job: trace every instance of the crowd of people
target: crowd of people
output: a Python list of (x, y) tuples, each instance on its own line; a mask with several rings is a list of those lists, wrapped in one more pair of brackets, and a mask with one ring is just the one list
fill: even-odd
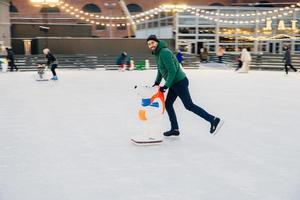
[[(163, 135), (167, 137), (172, 136), (179, 136), (180, 134), (179, 127), (175, 111), (173, 106), (178, 96), (179, 97), (187, 110), (192, 112), (210, 123), (210, 133), (215, 134), (223, 124), (223, 120), (221, 118), (211, 114), (199, 106), (193, 103), (189, 89), (189, 80), (185, 72), (183, 71), (182, 66), (184, 59), (183, 54), (179, 51), (174, 52), (166, 46), (165, 42), (158, 39), (155, 35), (151, 35), (146, 39), (148, 47), (156, 58), (157, 74), (153, 86), (158, 86), (160, 92), (164, 93), (168, 90), (165, 105), (168, 115), (171, 126), (170, 130), (163, 133)], [(52, 52), (47, 48), (43, 49), (43, 51), (46, 61), (45, 63), (40, 63), (38, 67), (38, 72), (42, 80), (43, 76), (43, 66), (47, 66), (51, 69), (52, 75), (52, 80), (58, 80), (56, 69), (58, 66), (58, 61)], [(241, 73), (247, 73), (250, 69), (250, 65), (252, 58), (248, 49), (243, 48), (237, 59), (238, 66), (235, 70)], [(120, 70), (126, 70), (126, 66), (130, 70), (134, 70), (134, 64), (133, 57), (128, 55), (124, 50), (117, 59), (116, 62)], [(285, 73), (288, 74), (288, 67), (289, 67), (296, 72), (297, 70), (292, 64), (291, 54), (288, 46), (284, 47), (285, 52), (283, 57)], [(6, 47), (7, 55), (7, 59), (10, 67), (10, 71), (14, 70), (18, 71), (18, 68), (15, 63), (14, 53), (12, 49)], [(225, 49), (221, 46), (216, 50), (217, 62), (219, 63), (223, 63), (223, 57), (225, 53)], [(207, 48), (202, 48), (200, 55), (201, 62), (207, 62), (209, 61)], [(163, 78), (165, 81), (164, 85), (160, 85)]]
[[(234, 70), (240, 73), (246, 73), (250, 71), (250, 67), (252, 59), (251, 52), (250, 54), (250, 49), (244, 48), (240, 50), (240, 54), (236, 58), (236, 60), (232, 60), (233, 64), (237, 62), (237, 68)], [(116, 60), (116, 64), (119, 66), (119, 70), (124, 71), (127, 69), (130, 70), (138, 69), (140, 67), (135, 65), (135, 62), (133, 56), (128, 55), (126, 51), (123, 51)], [(43, 49), (43, 53), (47, 61), (44, 64), (50, 68), (53, 76), (52, 76), (51, 80), (58, 80), (58, 78), (55, 70), (58, 66), (58, 62), (56, 58), (52, 52), (47, 48)], [(283, 64), (286, 75), (288, 74), (289, 68), (296, 72), (299, 71), (292, 65), (292, 59), (290, 50), (289, 46), (284, 46)], [(6, 57), (10, 71), (18, 71), (19, 69), (15, 63), (15, 55), (12, 48), (6, 48)], [(205, 47), (200, 49), (199, 59), (201, 63), (208, 63), (210, 59), (209, 56), (208, 48)], [(217, 60), (215, 62), (219, 63), (223, 63), (223, 58), (226, 53), (224, 47), (220, 46), (216, 51), (216, 56)], [(181, 51), (178, 50), (173, 53), (181, 67), (184, 63), (184, 57)], [(147, 66), (150, 65), (148, 59), (146, 59), (147, 63), (146, 62)], [(43, 65), (39, 65), (39, 70), (41, 67)], [(141, 67), (145, 70), (145, 66)], [(145, 60), (142, 64), (145, 65)]]

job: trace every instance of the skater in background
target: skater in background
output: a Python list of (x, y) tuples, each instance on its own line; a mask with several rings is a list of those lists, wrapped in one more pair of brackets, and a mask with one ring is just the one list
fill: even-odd
[(58, 62), (54, 55), (51, 52), (48, 48), (44, 48), (46, 49), (43, 49), (43, 53), (47, 59), (47, 66), (52, 67), (50, 68), (53, 76), (51, 79), (52, 80), (58, 80), (58, 78), (55, 70), (58, 66)]
[(208, 62), (208, 52), (207, 48), (203, 48), (201, 49), (200, 58), (201, 62), (209, 63)]
[(225, 53), (225, 51), (223, 47), (221, 46), (220, 46), (217, 51), (216, 54), (218, 58), (218, 63), (223, 63), (223, 60), (222, 59)]
[(293, 67), (291, 57), (290, 48), (287, 46), (285, 46), (284, 49), (285, 51), (283, 60), (285, 65), (284, 64), (286, 75), (288, 75), (288, 66), (296, 72), (297, 72), (297, 69)]
[(238, 66), (235, 70), (236, 71), (237, 71), (242, 67), (243, 63), (241, 60), (241, 52), (237, 58)]
[(13, 50), (10, 48), (6, 48), (7, 55), (6, 57), (8, 61), (8, 65), (10, 66), (10, 71), (13, 71), (14, 68), (17, 72), (18, 70), (18, 69), (16, 65), (15, 66), (14, 54)]
[(126, 56), (128, 57), (127, 62), (128, 70), (130, 70), (130, 71), (134, 70), (135, 67), (134, 60), (133, 56)]
[(181, 66), (182, 68), (183, 56), (183, 55), (179, 49), (177, 53), (176, 52), (176, 57), (178, 62)]
[(245, 48), (243, 48), (242, 51), (241, 55), (242, 67), (237, 71), (240, 73), (248, 73), (250, 69), (250, 65), (252, 58), (250, 52)]
[(165, 42), (158, 40), (155, 35), (150, 35), (147, 39), (147, 43), (149, 48), (155, 56), (157, 61), (157, 74), (155, 82), (153, 86), (159, 86), (163, 77), (165, 80), (165, 85), (160, 87), (160, 91), (165, 92), (168, 88), (168, 93), (166, 99), (165, 105), (171, 124), (171, 130), (163, 133), (165, 137), (166, 136), (177, 136), (180, 134), (175, 111), (173, 107), (175, 100), (179, 97), (182, 101), (186, 109), (196, 114), (204, 119), (210, 123), (210, 133), (215, 134), (221, 126), (223, 122), (219, 118), (212, 115), (206, 112), (205, 110), (194, 104), (191, 98), (188, 86), (189, 86), (189, 81), (185, 74), (182, 70), (176, 58), (173, 54), (171, 50), (167, 48)]
[(126, 69), (126, 62), (127, 58), (127, 54), (125, 51), (121, 53), (121, 54), (117, 59), (116, 64), (119, 65), (119, 69), (123, 71)]

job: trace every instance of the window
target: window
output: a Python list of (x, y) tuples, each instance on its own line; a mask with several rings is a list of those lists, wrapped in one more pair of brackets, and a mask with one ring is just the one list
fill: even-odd
[(268, 1), (259, 1), (258, 5), (255, 5), (255, 7), (275, 7)]
[(13, 2), (10, 2), (9, 11), (14, 13), (18, 12), (18, 9), (11, 3)]
[(178, 39), (190, 39), (195, 40), (195, 36), (179, 36)]
[(167, 24), (169, 25), (173, 25), (173, 18), (169, 18), (168, 20), (167, 18)]
[(198, 39), (201, 40), (209, 40), (214, 41), (215, 40), (215, 36), (199, 36)]
[(215, 32), (215, 28), (206, 27), (208, 28), (203, 27), (199, 27), (198, 32), (198, 34), (215, 34), (216, 30)]
[(149, 22), (148, 24), (148, 28), (153, 28), (154, 27), (153, 22)]
[(196, 28), (194, 27), (179, 27), (179, 33), (182, 34), (195, 34), (196, 32)]
[(59, 13), (60, 11), (58, 7), (42, 7), (40, 11), (40, 13)]
[(219, 42), (222, 43), (235, 43), (235, 37), (229, 36), (220, 36), (219, 38)]
[(117, 26), (117, 30), (118, 30), (122, 31), (123, 29), (123, 31), (126, 30), (127, 30), (127, 26)]
[(300, 44), (296, 43), (295, 46), (295, 51), (299, 52), (300, 50)]
[(93, 4), (86, 4), (82, 9), (82, 11), (90, 13), (101, 13), (101, 10), (97, 5)]
[(141, 8), (142, 7), (137, 4), (128, 4), (127, 7), (130, 13), (135, 12), (143, 12), (143, 9)]
[(167, 26), (167, 20), (165, 19), (160, 21), (160, 26)]
[(99, 24), (99, 25), (96, 26), (96, 30), (106, 30), (106, 26), (104, 25)]
[(180, 18), (179, 19), (178, 23), (181, 25), (196, 25), (196, 19), (194, 18), (182, 18), (184, 17)]

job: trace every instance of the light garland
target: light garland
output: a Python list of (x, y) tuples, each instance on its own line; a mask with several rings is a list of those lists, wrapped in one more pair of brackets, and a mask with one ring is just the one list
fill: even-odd
[(273, 36), (269, 37), (261, 36), (256, 37), (250, 36), (240, 36), (240, 38), (249, 40), (254, 41), (262, 41), (273, 40), (271, 41), (276, 40), (274, 41), (280, 40), (284, 40), (288, 38), (293, 40), (297, 40), (300, 39), (300, 37), (297, 37), (284, 34), (281, 34)]
[(269, 20), (276, 19), (286, 16), (290, 15), (299, 10), (299, 9), (294, 8), (291, 10), (288, 11), (290, 12), (278, 13), (276, 14), (278, 15), (270, 16), (266, 18), (243, 20), (232, 20), (222, 19), (224, 18), (220, 19), (219, 20), (218, 16), (207, 16), (199, 13), (199, 12), (195, 14), (195, 15), (200, 17), (206, 19), (217, 22), (227, 24), (253, 24), (258, 23), (265, 22)]
[(299, 11), (300, 9), (296, 6), (300, 7), (300, 3), (298, 3), (293, 5), (292, 5), (284, 7), (285, 8), (279, 8), (272, 10), (265, 11), (259, 12), (251, 12), (247, 13), (235, 14), (221, 13), (210, 11), (205, 10), (201, 10), (201, 13), (204, 13), (209, 15), (213, 15), (225, 17), (246, 17), (244, 16), (251, 17), (257, 17), (255, 16), (261, 17), (265, 17), (269, 15), (276, 15), (281, 12), (290, 11), (288, 10), (294, 9), (295, 11)]
[(74, 7), (69, 5), (69, 4), (63, 2), (59, 2), (58, 6), (63, 10), (69, 14), (81, 20), (89, 23), (103, 26), (114, 27), (125, 27), (126, 25), (128, 26), (134, 24), (132, 23), (107, 23), (99, 22), (99, 20), (126, 20), (129, 18), (125, 17), (112, 17), (102, 16), (95, 14), (82, 11), (77, 8)]
[[(213, 21), (221, 23), (230, 24), (252, 24), (264, 22), (268, 20), (282, 18), (280, 17), (286, 16), (300, 10), (298, 7), (297, 9), (295, 4), (290, 6), (273, 11), (268, 11), (260, 13), (258, 13), (254, 16), (267, 17), (265, 18), (258, 19), (252, 20), (228, 20), (224, 17), (236, 17), (253, 16), (249, 14), (226, 14), (222, 13), (216, 14), (212, 12), (205, 10), (197, 9), (193, 7), (186, 6), (186, 7), (180, 10), (177, 10), (177, 12), (187, 12), (193, 15)], [(175, 6), (170, 5), (166, 7), (162, 7), (162, 11), (167, 12), (175, 11), (173, 10), (176, 9), (176, 5)], [(136, 20), (137, 23), (143, 22), (149, 19), (150, 18), (146, 16), (146, 17), (139, 19)], [(211, 16), (211, 14), (215, 14), (217, 16)], [(274, 15), (272, 16), (268, 16), (273, 13)], [(296, 5), (299, 6), (300, 6), (300, 3)], [(220, 19), (220, 16), (224, 18)]]
[[(89, 23), (94, 24), (106, 26), (123, 26), (142, 23), (143, 22), (152, 19), (156, 15), (162, 12), (187, 12), (193, 15), (216, 22), (228, 24), (252, 24), (264, 22), (268, 20), (282, 18), (280, 17), (286, 16), (300, 10), (296, 6), (300, 7), (300, 3), (282, 8), (280, 8), (273, 10), (254, 13), (228, 14), (221, 13), (208, 11), (185, 5), (163, 5), (159, 7), (131, 16), (134, 21), (133, 23), (102, 23), (98, 20), (128, 20), (130, 17), (118, 16), (116, 17), (102, 16), (95, 14), (85, 12), (66, 3), (61, 1), (57, 4), (61, 9), (81, 20)], [(260, 19), (238, 20), (227, 20), (226, 17), (235, 17), (233, 18), (242, 17), (265, 17)]]

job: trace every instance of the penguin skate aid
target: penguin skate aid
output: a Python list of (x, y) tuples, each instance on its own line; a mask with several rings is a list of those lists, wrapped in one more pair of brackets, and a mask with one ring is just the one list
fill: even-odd
[(138, 118), (141, 123), (143, 127), (143, 132), (131, 138), (132, 142), (137, 145), (152, 145), (161, 144), (163, 141), (162, 137), (159, 131), (154, 130), (160, 126), (156, 125), (161, 121), (163, 116), (165, 112), (165, 99), (164, 94), (160, 91), (158, 86), (154, 87), (148, 86), (136, 86), (134, 87), (137, 92), (137, 97), (139, 98), (140, 104), (138, 111)]

